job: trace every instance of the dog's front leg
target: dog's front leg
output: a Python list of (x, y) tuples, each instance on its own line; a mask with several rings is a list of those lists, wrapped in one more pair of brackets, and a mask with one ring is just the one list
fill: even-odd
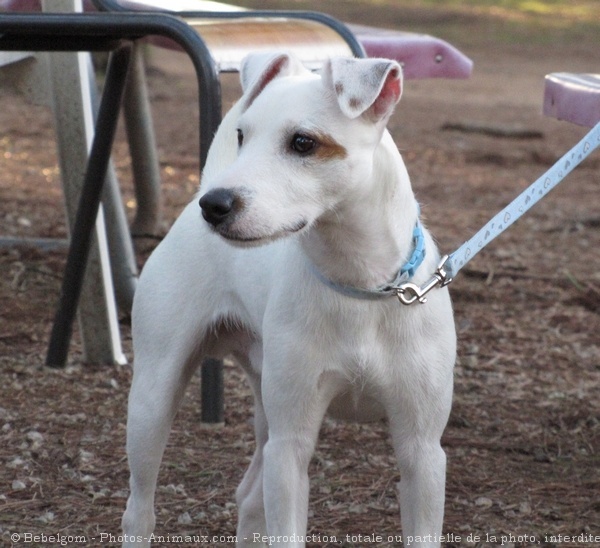
[[(199, 327), (186, 319), (178, 303), (159, 299), (160, 291), (153, 291), (154, 286), (148, 283), (137, 288), (137, 319), (134, 330), (135, 359), (133, 380), (129, 396), (127, 427), (127, 452), (130, 470), (130, 494), (122, 521), (124, 537), (123, 546), (132, 547), (149, 546), (155, 523), (154, 510), (154, 496), (159, 469), (174, 417), (182, 401), (186, 386), (201, 357), (194, 345), (196, 335), (203, 332)], [(183, 325), (187, 325), (188, 329), (180, 329), (177, 322), (160, 321), (167, 317), (176, 317), (173, 309), (178, 313)]]
[(439, 547), (442, 533), (445, 491), (446, 459), (445, 454), (439, 443), (433, 442), (417, 448), (411, 456), (406, 456), (399, 459), (401, 474), (401, 480), (398, 486), (398, 490), (401, 509), (401, 516), (404, 545), (422, 548), (430, 548)]
[[(412, 412), (406, 413), (411, 404), (406, 401), (403, 415), (390, 414), (389, 419), (391, 434), (401, 476), (401, 480), (398, 487), (404, 545), (422, 548), (440, 547), (443, 523), (445, 494), (446, 456), (440, 444), (441, 435), (449, 413), (452, 387), (450, 383), (446, 389), (437, 394), (435, 399), (426, 400), (425, 395), (413, 399)], [(428, 402), (427, 406), (419, 405), (417, 401)]]
[(264, 449), (263, 481), (266, 522), (270, 546), (291, 548), (305, 546), (309, 493), (308, 466), (314, 450), (323, 417), (338, 387), (334, 381), (318, 371), (318, 364), (323, 362), (315, 356), (311, 357), (305, 345), (292, 360), (289, 355), (285, 357), (285, 364), (279, 363), (272, 365), (265, 359), (262, 388), (265, 411), (268, 423), (268, 440)]
[[(182, 399), (191, 371), (173, 366), (170, 378), (165, 375), (164, 367), (159, 367), (140, 352), (140, 358), (136, 357), (135, 372), (129, 398), (127, 429), (127, 451), (130, 470), (130, 494), (122, 523), (124, 536), (123, 547), (135, 547), (150, 546), (150, 538), (155, 526), (154, 505), (154, 496), (160, 464), (170, 431), (173, 418)], [(156, 382), (159, 377), (163, 382)]]
[(296, 430), (289, 431), (277, 428), (270, 430), (269, 439), (264, 450), (263, 481), (265, 513), (270, 546), (293, 548), (305, 546), (303, 539), (306, 532), (309, 494), (308, 466), (313, 453), (319, 425), (308, 426), (291, 423)]

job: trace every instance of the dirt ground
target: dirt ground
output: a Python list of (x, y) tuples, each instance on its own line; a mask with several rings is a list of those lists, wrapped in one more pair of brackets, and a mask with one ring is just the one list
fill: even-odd
[[(444, 546), (600, 546), (600, 501), (600, 213), (599, 209), (600, 157), (597, 153), (578, 168), (560, 187), (482, 253), (451, 285), (459, 337), (453, 413), (442, 442), (449, 458)], [(326, 0), (318, 7), (348, 21), (430, 32), (453, 42), (476, 62), (472, 79), (406, 81), (405, 95), (389, 127), (405, 158), (425, 219), (444, 251), (451, 251), (536, 178), (585, 133), (586, 129), (541, 116), (543, 76), (551, 71), (598, 71), (598, 30), (574, 23), (562, 27), (555, 19), (530, 22), (467, 12), (414, 9), (392, 3)], [(130, 365), (94, 367), (83, 365), (77, 332), (66, 370), (52, 370), (42, 367), (66, 252), (44, 252), (24, 247), (0, 248), (0, 545), (52, 546), (71, 535), (93, 546), (114, 545), (127, 495), (127, 467), (124, 450), (127, 393), (131, 375)], [(223, 428), (206, 429), (199, 422), (199, 381), (195, 378), (173, 429), (159, 478), (156, 534), (235, 535), (234, 491), (252, 454), (251, 396), (237, 368), (226, 367), (226, 416)], [(390, 546), (400, 531), (395, 486), (399, 478), (384, 425), (347, 425), (326, 421), (311, 469), (310, 532), (322, 538), (313, 546), (326, 546), (325, 536), (334, 537), (344, 546)], [(0, 97), (0, 234), (23, 237), (65, 237), (65, 229), (51, 113), (5, 90)], [(149, 75), (163, 178), (165, 229), (192, 196), (198, 183), (195, 85), (187, 61), (181, 54), (152, 54)], [(515, 127), (537, 132), (540, 136), (520, 139), (446, 129), (456, 123)], [(114, 155), (128, 210), (132, 212), (129, 160), (121, 129)], [(226, 105), (239, 93), (235, 76), (224, 78)], [(132, 362), (128, 315), (122, 312), (122, 332), (126, 353)], [(141, 262), (155, 239), (137, 239)], [(204, 544), (231, 547), (224, 537)], [(288, 2), (287, 6), (310, 7), (311, 2)], [(253, 2), (262, 6), (282, 6), (282, 2)], [(166, 537), (157, 546), (178, 546)]]

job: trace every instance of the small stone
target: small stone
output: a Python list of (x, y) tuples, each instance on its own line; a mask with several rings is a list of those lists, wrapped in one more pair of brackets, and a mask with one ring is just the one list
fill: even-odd
[(53, 522), (55, 519), (55, 515), (53, 512), (49, 511), (43, 514), (37, 518), (35, 519), (38, 521), (42, 523), (47, 524)]
[(531, 514), (532, 510), (531, 506), (528, 502), (524, 502), (519, 505), (519, 510), (520, 514), (524, 515), (528, 515)]
[(490, 499), (486, 497), (480, 497), (475, 500), (475, 505), (481, 508), (489, 508), (493, 505), (493, 501)]
[(193, 522), (192, 518), (188, 512), (185, 512), (179, 516), (177, 520), (179, 524), (189, 525)]
[(12, 490), (17, 491), (21, 490), (26, 489), (26, 485), (23, 481), (19, 480), (14, 480), (12, 483), (11, 488), (12, 486)]

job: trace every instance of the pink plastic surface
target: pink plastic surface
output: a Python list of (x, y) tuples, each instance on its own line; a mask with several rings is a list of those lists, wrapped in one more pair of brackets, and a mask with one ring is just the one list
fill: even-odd
[(600, 74), (553, 73), (546, 76), (544, 98), (544, 114), (584, 126), (592, 127), (600, 121)]

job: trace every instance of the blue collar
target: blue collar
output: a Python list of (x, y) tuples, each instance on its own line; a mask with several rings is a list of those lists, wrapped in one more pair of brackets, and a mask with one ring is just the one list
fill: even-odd
[(311, 263), (312, 268), (316, 276), (326, 285), (332, 289), (346, 296), (362, 299), (376, 300), (398, 295), (398, 287), (412, 278), (423, 261), (426, 255), (425, 244), (425, 240), (422, 225), (418, 219), (413, 231), (413, 251), (410, 258), (401, 268), (393, 281), (382, 286), (372, 289), (359, 288), (338, 283), (333, 281), (326, 277)]

